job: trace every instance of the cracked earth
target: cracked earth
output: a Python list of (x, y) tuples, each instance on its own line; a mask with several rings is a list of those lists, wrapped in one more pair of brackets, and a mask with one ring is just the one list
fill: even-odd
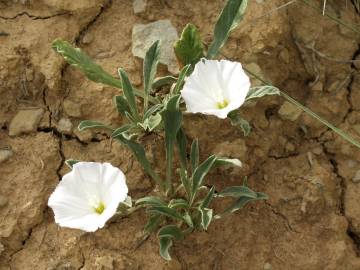
[[(109, 134), (102, 131), (79, 132), (76, 127), (81, 120), (92, 119), (118, 126), (123, 123), (112, 104), (112, 98), (119, 90), (91, 82), (52, 51), (51, 42), (56, 38), (66, 39), (84, 50), (115, 77), (118, 66), (126, 70), (135, 86), (141, 87), (142, 61), (131, 54), (131, 33), (134, 25), (169, 19), (179, 33), (187, 22), (197, 25), (206, 44), (211, 40), (212, 27), (224, 1), (177, 1), (148, 0), (146, 11), (135, 16), (131, 0), (71, 0), (0, 1), (0, 153), (12, 153), (0, 161), (0, 270), (56, 269), (190, 269), (202, 270), (282, 269), (347, 270), (360, 269), (360, 151), (305, 114), (292, 107), (280, 97), (267, 97), (242, 109), (243, 116), (253, 125), (250, 137), (243, 137), (242, 132), (227, 121), (201, 116), (186, 116), (185, 128), (189, 139), (199, 138), (202, 159), (213, 153), (240, 159), (245, 165), (240, 169), (218, 169), (208, 177), (209, 184), (215, 184), (217, 189), (242, 183), (244, 176), (248, 176), (251, 188), (269, 194), (269, 201), (253, 203), (238, 213), (212, 223), (208, 232), (198, 232), (188, 236), (187, 240), (174, 244), (172, 262), (165, 262), (159, 256), (156, 236), (143, 241), (141, 231), (145, 223), (146, 213), (138, 212), (127, 218), (112, 221), (103, 229), (93, 234), (57, 227), (46, 201), (67, 169), (63, 161), (71, 158), (90, 161), (107, 161), (126, 172), (131, 197), (137, 198), (152, 191), (153, 186), (126, 148), (110, 141)], [(360, 141), (360, 100), (359, 49), (360, 35), (336, 23), (297, 0), (278, 10), (287, 0), (250, 1), (247, 17), (231, 36), (223, 51), (227, 58), (242, 62), (246, 67), (272, 83)], [(327, 0), (327, 11), (359, 29), (359, 16), (350, 2)], [(150, 158), (160, 172), (164, 169), (163, 138), (161, 134), (151, 134), (143, 138)], [(22, 111), (41, 114), (41, 118), (31, 130), (10, 135), (14, 118)], [(217, 202), (215, 209), (222, 209), (227, 204), (226, 200)], [(161, 66), (158, 73), (166, 74), (166, 66)], [(312, 1), (320, 8), (323, 1)]]

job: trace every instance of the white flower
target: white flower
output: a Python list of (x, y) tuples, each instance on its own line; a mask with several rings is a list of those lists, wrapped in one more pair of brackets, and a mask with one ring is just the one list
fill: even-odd
[(63, 176), (62, 180), (58, 185), (55, 190), (49, 198), (48, 205), (53, 209), (55, 216), (55, 222), (61, 226), (66, 227), (80, 229), (89, 232), (93, 232), (105, 225), (106, 221), (114, 215), (118, 207), (119, 203), (125, 201), (128, 191), (125, 176), (122, 171), (108, 163), (83, 162), (79, 162), (73, 165), (72, 171)]
[(196, 113), (201, 113), (216, 116), (223, 119), (227, 117), (228, 113), (240, 107), (244, 102), (250, 87), (250, 82), (249, 78), (245, 73), (240, 63), (224, 60), (219, 61), (215, 60), (207, 60), (203, 59), (195, 65), (193, 73), (186, 79), (181, 95), (185, 101), (187, 109), (187, 112)]

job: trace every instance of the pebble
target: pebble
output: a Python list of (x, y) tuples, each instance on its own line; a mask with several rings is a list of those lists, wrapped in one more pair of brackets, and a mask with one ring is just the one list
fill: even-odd
[(146, 0), (134, 0), (133, 3), (133, 9), (135, 14), (138, 14), (144, 12), (146, 9), (146, 4), (147, 4)]
[(94, 39), (94, 36), (90, 33), (89, 32), (87, 33), (83, 36), (82, 41), (83, 44), (87, 44), (91, 43)]
[(266, 270), (272, 270), (273, 269), (271, 264), (269, 263), (265, 263), (263, 269)]
[(44, 110), (41, 108), (37, 109), (20, 110), (11, 121), (9, 127), (9, 136), (16, 136), (21, 134), (34, 132), (36, 131), (39, 124), (44, 113)]
[(0, 149), (0, 163), (2, 163), (9, 159), (13, 154), (12, 150), (10, 149)]
[(285, 101), (280, 108), (278, 112), (281, 119), (286, 120), (294, 121), (298, 119), (302, 112), (302, 110), (296, 106), (287, 101)]
[(57, 127), (58, 131), (64, 134), (71, 134), (72, 132), (73, 125), (70, 119), (66, 118), (61, 118), (58, 123)]
[(132, 34), (132, 51), (133, 55), (139, 57), (143, 59), (145, 56), (148, 49), (155, 41), (160, 40), (160, 63), (167, 65), (169, 72), (176, 74), (179, 72), (179, 69), (176, 58), (173, 48), (174, 43), (178, 40), (178, 36), (176, 28), (171, 24), (170, 20), (160, 20), (152, 23), (146, 24), (137, 24), (133, 27)]
[(2, 243), (0, 241), (0, 256), (1, 254), (5, 249)]

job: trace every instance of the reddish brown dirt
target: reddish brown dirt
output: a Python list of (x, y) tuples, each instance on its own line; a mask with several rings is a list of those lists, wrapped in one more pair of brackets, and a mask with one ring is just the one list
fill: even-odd
[[(91, 82), (52, 51), (50, 42), (59, 37), (71, 41), (83, 49), (115, 77), (118, 66), (126, 69), (135, 85), (140, 85), (142, 61), (131, 55), (131, 33), (134, 23), (146, 23), (169, 18), (179, 33), (188, 21), (198, 26), (205, 41), (209, 42), (216, 17), (225, 1), (187, 0), (149, 0), (146, 12), (140, 15), (133, 15), (131, 0), (56, 0), (0, 1), (0, 98), (0, 148), (11, 147), (13, 154), (7, 161), (0, 163), (0, 270), (54, 269), (166, 269), (225, 270), (262, 269), (353, 270), (360, 269), (360, 183), (360, 150), (355, 148), (303, 113), (293, 122), (278, 112), (284, 101), (281, 97), (268, 97), (241, 109), (253, 127), (251, 135), (245, 139), (240, 131), (227, 121), (201, 116), (187, 116), (185, 127), (189, 138), (200, 138), (202, 159), (213, 152), (241, 159), (244, 164), (242, 169), (218, 169), (207, 178), (220, 189), (228, 185), (240, 185), (245, 175), (249, 176), (249, 184), (253, 189), (267, 193), (271, 197), (268, 201), (251, 204), (241, 211), (213, 223), (207, 232), (194, 233), (172, 248), (173, 260), (165, 263), (158, 254), (157, 240), (154, 235), (138, 247), (146, 217), (143, 211), (126, 218), (110, 222), (104, 229), (92, 234), (57, 227), (54, 223), (52, 211), (46, 205), (48, 197), (67, 169), (63, 160), (70, 158), (111, 162), (126, 172), (131, 196), (136, 198), (152, 191), (153, 187), (148, 178), (126, 148), (110, 141), (105, 132), (78, 132), (75, 128), (81, 119), (91, 119), (119, 125), (124, 121), (117, 115), (111, 99), (119, 90)], [(298, 1), (274, 12), (267, 13), (287, 2), (282, 0), (267, 1), (251, 1), (246, 18), (232, 35), (223, 51), (224, 56), (242, 63), (360, 140), (360, 76), (356, 66), (347, 60), (357, 59), (360, 35), (341, 26)], [(9, 137), (9, 124), (19, 110), (43, 108), (45, 112), (36, 132)], [(327, 0), (327, 11), (360, 29), (359, 17), (350, 1)], [(161, 171), (164, 157), (161, 135), (153, 135), (143, 138), (153, 162)], [(58, 127), (60, 118), (70, 119), (75, 129), (68, 134), (62, 134)], [(220, 200), (215, 207), (220, 209), (226, 203)], [(322, 0), (313, 2), (320, 7)]]

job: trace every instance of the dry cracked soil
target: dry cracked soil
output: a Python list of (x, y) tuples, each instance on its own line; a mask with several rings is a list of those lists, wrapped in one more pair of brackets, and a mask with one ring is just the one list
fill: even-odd
[[(195, 232), (172, 248), (173, 261), (167, 262), (160, 258), (155, 235), (141, 243), (146, 214), (140, 211), (127, 218), (112, 221), (103, 229), (93, 234), (58, 227), (54, 222), (53, 213), (47, 206), (47, 199), (67, 169), (63, 162), (69, 158), (91, 161), (106, 161), (125, 170), (131, 196), (135, 198), (148, 194), (154, 187), (125, 146), (110, 142), (109, 135), (102, 131), (80, 132), (75, 128), (82, 119), (99, 120), (116, 126), (125, 121), (117, 114), (111, 99), (119, 90), (91, 82), (54, 52), (50, 45), (55, 38), (66, 39), (82, 49), (115, 76), (118, 66), (125, 69), (136, 86), (141, 87), (142, 60), (132, 55), (132, 29), (135, 24), (145, 24), (164, 19), (170, 20), (179, 34), (188, 21), (197, 25), (206, 44), (211, 41), (213, 26), (225, 0), (148, 0), (145, 11), (134, 14), (132, 0), (0, 0), (0, 270), (44, 269), (48, 270), (83, 269), (152, 269), (229, 270), (258, 269), (355, 270), (360, 268), (360, 150), (346, 142), (280, 97), (266, 97), (242, 109), (243, 116), (252, 124), (252, 133), (247, 138), (228, 121), (196, 115), (186, 116), (185, 128), (189, 139), (199, 138), (202, 159), (213, 153), (241, 159), (244, 165), (241, 169), (217, 169), (207, 178), (219, 189), (229, 185), (239, 185), (247, 175), (250, 187), (268, 194), (271, 199), (251, 204), (235, 214), (214, 222), (207, 232)], [(270, 0), (250, 1), (247, 14), (240, 27), (233, 32), (222, 53), (226, 58), (238, 61), (352, 135), (360, 141), (360, 86), (359, 41), (360, 17), (351, 1), (327, 0), (326, 13), (339, 18), (354, 29), (341, 25), (300, 1)], [(164, 167), (163, 134), (152, 134), (142, 138), (152, 161), (160, 172)], [(323, 0), (313, 0), (312, 5), (321, 9)], [(166, 66), (161, 66), (160, 73), (166, 73)], [(220, 201), (215, 208), (221, 208), (224, 202)]]

